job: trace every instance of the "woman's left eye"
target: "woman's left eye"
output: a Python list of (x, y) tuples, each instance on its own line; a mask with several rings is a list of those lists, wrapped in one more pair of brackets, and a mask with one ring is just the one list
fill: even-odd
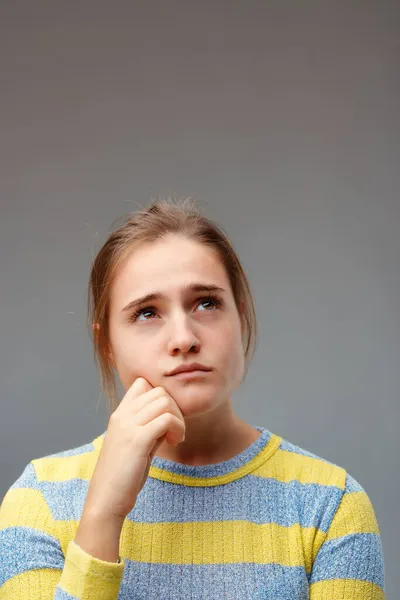
[[(151, 306), (141, 308), (139, 307), (129, 320), (129, 322), (133, 322), (137, 321), (139, 316), (143, 313), (155, 313), (155, 308)], [(211, 295), (204, 298), (200, 299), (199, 304), (208, 303), (212, 303), (217, 308), (219, 308), (222, 302), (217, 296)], [(153, 320), (151, 319), (143, 319), (146, 320)]]
[(210, 303), (214, 304), (217, 308), (220, 306), (221, 302), (218, 297), (214, 296), (207, 296), (209, 297), (200, 300), (200, 304), (205, 303)]

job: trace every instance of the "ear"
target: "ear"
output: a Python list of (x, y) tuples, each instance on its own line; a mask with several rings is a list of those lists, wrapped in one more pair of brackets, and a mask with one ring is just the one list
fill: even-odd
[[(111, 350), (107, 353), (107, 356), (111, 363), (113, 367), (115, 367), (113, 354)], [(100, 324), (98, 323), (92, 323), (92, 327), (95, 332), (99, 331), (100, 329)]]

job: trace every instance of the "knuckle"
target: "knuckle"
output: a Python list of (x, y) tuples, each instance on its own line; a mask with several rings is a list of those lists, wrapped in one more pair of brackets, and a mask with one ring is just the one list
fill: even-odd
[(166, 393), (165, 389), (161, 386), (158, 386), (152, 389), (153, 393), (159, 393), (166, 394)]
[(163, 396), (158, 399), (159, 403), (161, 406), (161, 408), (166, 409), (171, 407), (171, 403), (170, 399), (166, 396)]
[(166, 413), (164, 413), (163, 417), (165, 421), (167, 426), (170, 426), (175, 420), (175, 416), (168, 412)]

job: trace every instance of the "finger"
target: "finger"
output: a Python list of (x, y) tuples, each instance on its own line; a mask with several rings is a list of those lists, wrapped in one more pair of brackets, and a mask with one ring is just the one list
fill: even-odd
[(175, 409), (174, 411), (179, 418), (184, 421), (183, 415), (178, 405), (172, 396), (161, 386), (153, 387), (148, 384), (147, 380), (141, 377), (140, 377), (133, 384), (121, 403), (121, 410), (128, 410), (131, 414), (133, 409), (134, 414), (136, 414), (143, 410), (144, 407), (154, 401), (163, 396), (170, 398)]
[(164, 395), (146, 404), (135, 416), (135, 422), (140, 425), (145, 425), (159, 416), (165, 413), (169, 413), (177, 417), (184, 425), (185, 423), (180, 410), (175, 401), (172, 400), (170, 396)]

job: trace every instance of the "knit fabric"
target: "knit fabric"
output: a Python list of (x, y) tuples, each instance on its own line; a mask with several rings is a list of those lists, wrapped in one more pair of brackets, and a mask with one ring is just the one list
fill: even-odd
[(148, 477), (132, 511), (125, 519), (120, 540), (120, 563), (106, 562), (90, 556), (74, 542), (90, 481), (106, 432), (86, 445), (31, 461), (5, 495), (0, 508), (0, 600), (190, 600), (265, 600), (381, 600), (385, 598), (383, 550), (374, 509), (364, 489), (346, 470), (291, 443), (261, 426), (255, 426), (261, 436), (242, 452), (223, 462), (201, 466), (185, 465), (157, 457), (153, 458)]

